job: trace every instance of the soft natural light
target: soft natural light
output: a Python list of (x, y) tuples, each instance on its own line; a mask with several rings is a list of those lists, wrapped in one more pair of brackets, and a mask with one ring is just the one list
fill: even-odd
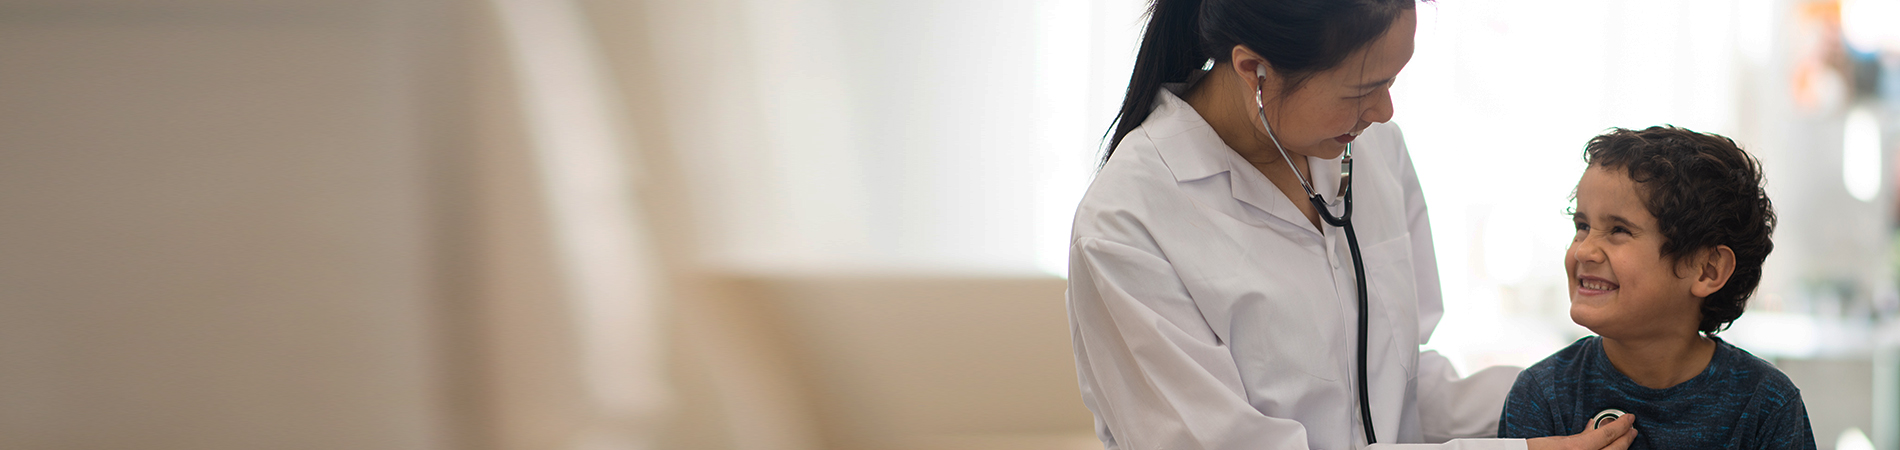
[(1900, 26), (1895, 26), (1893, 19), (1900, 16), (1900, 0), (1842, 0), (1841, 5), (1841, 27), (1847, 44), (1863, 52), (1871, 52), (1884, 46), (1889, 48), (1900, 47)]
[(1838, 437), (1834, 445), (1835, 450), (1873, 450), (1876, 448), (1867, 434), (1857, 427), (1850, 427), (1842, 432)]
[(1848, 192), (1857, 199), (1867, 202), (1873, 201), (1879, 192), (1883, 167), (1881, 163), (1881, 135), (1878, 121), (1871, 108), (1860, 107), (1850, 110), (1845, 121), (1843, 133), (1842, 156), (1842, 178)]
[(1098, 161), (1102, 135), (1118, 109), (1135, 56), (1145, 2), (1138, 0), (1095, 1), (1091, 0), (1043, 0), (1037, 3), (1038, 34), (1036, 63), (1035, 122), (1037, 137), (1034, 149), (1039, 158), (1035, 176), (1035, 267), (1045, 273), (1066, 278), (1069, 240), (1074, 211), (1088, 185)]

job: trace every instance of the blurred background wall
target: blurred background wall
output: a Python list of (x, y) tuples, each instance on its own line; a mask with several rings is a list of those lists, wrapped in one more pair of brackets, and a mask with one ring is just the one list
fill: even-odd
[[(698, 0), (0, 0), (0, 449), (1099, 449), (1076, 390), (1063, 299), (1067, 228), (1125, 84), (1146, 3), (1136, 0)], [(1620, 0), (1570, 4), (1450, 0), (1421, 5), (1419, 49), (1394, 94), (1431, 205), (1449, 313), (1430, 344), (1465, 369), (1534, 362), (1587, 332), (1567, 321), (1560, 258), (1570, 232), (1561, 213), (1581, 168), (1580, 144), (1606, 127), (1671, 123), (1732, 136), (1763, 159), (1783, 223), (1760, 296), (1725, 337), (1779, 364), (1803, 388), (1821, 448), (1900, 448), (1900, 297), (1893, 266), (1900, 81), (1900, 0)]]
[(0, 8), (0, 194), (0, 361), (0, 448), (430, 448), (456, 445), (453, 387), (462, 377), (439, 325), (458, 314), (459, 302), (447, 302), (439, 232), (446, 226), (432, 175), (446, 172), (438, 159), (471, 140), (441, 133), (443, 112), (464, 109), (465, 100), (431, 81), (446, 79), (453, 47), (444, 30), (453, 19), (427, 14), (446, 5), (423, 2), (6, 2)]

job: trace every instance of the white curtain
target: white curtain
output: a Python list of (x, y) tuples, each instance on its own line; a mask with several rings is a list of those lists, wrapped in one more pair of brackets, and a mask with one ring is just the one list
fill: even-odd
[[(530, 339), (528, 334), (555, 333), (566, 346), (541, 349), (572, 354), (571, 367), (550, 369), (551, 379), (513, 380), (517, 385), (499, 387), (505, 391), (530, 391), (577, 398), (524, 398), (518, 395), (501, 406), (503, 448), (651, 449), (670, 397), (663, 358), (662, 288), (648, 229), (633, 191), (638, 170), (622, 111), (594, 37), (574, 2), (555, 0), (493, 0), (492, 4), (512, 81), (542, 209), (539, 214), (553, 265), (555, 301), (545, 306), (565, 312), (565, 326), (540, 330), (498, 328), (497, 340)], [(495, 348), (502, 363), (520, 362), (503, 346)], [(547, 390), (522, 384), (574, 387)]]

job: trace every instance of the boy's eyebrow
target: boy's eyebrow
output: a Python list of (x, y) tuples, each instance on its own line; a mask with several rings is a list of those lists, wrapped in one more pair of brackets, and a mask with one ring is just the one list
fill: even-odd
[[(1631, 229), (1642, 230), (1642, 228), (1636, 225), (1635, 222), (1616, 214), (1610, 214), (1602, 217), (1602, 219), (1612, 221)], [(1568, 214), (1574, 219), (1588, 219), (1588, 214), (1580, 210), (1572, 209)]]
[(1640, 227), (1636, 226), (1634, 222), (1618, 215), (1610, 214), (1606, 218), (1612, 221), (1617, 222), (1629, 228), (1636, 229), (1641, 229)]

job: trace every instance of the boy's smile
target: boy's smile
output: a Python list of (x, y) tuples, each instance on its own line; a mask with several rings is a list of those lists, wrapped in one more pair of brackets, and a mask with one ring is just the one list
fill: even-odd
[(1700, 300), (1690, 292), (1695, 276), (1679, 276), (1674, 258), (1665, 258), (1660, 251), (1665, 239), (1654, 216), (1648, 212), (1636, 183), (1621, 169), (1606, 169), (1592, 164), (1585, 172), (1576, 190), (1577, 205), (1573, 218), (1577, 231), (1566, 255), (1565, 267), (1569, 278), (1572, 320), (1596, 333), (1611, 338), (1638, 338), (1693, 334), (1700, 317)]

